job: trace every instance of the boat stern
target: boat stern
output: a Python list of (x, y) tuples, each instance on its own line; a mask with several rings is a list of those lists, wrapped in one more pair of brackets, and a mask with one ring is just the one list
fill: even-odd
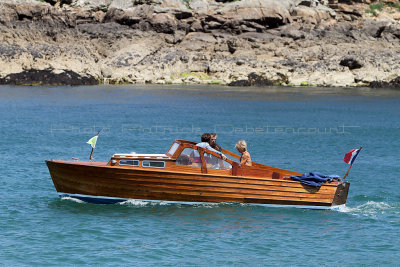
[(347, 204), (346, 203), (349, 190), (350, 184), (349, 182), (343, 182), (339, 184), (338, 184), (334, 197), (332, 204), (332, 206), (335, 206)]

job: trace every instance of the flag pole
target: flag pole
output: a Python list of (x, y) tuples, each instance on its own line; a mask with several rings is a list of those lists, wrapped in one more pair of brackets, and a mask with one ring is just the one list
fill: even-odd
[(344, 177), (343, 176), (343, 180), (346, 178), (352, 166), (352, 164), (351, 164), (346, 173)]
[[(347, 176), (349, 172), (352, 167), (353, 164), (351, 164), (343, 178), (344, 181)], [(362, 146), (360, 146), (359, 152), (361, 152), (362, 148)]]
[(89, 159), (90, 161), (93, 160), (93, 156), (94, 148), (92, 148), (91, 151), (90, 158)]
[[(92, 147), (90, 156), (89, 160), (93, 160), (93, 157), (94, 147)], [(101, 131), (102, 130), (99, 130), (96, 136), (100, 136), (99, 135)]]

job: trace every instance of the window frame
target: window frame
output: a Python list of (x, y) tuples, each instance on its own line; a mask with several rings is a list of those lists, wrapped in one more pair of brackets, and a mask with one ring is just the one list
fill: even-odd
[[(142, 163), (142, 167), (145, 168), (153, 168), (164, 169), (165, 167), (165, 161), (149, 160), (143, 160)], [(158, 163), (162, 163), (164, 165), (161, 167), (151, 166), (151, 163), (155, 163), (154, 162)], [(150, 164), (147, 166), (143, 165), (146, 163)]]
[[(127, 159), (121, 159), (118, 161), (118, 165), (123, 166), (129, 166), (136, 167), (140, 166), (140, 162), (139, 160)], [(137, 164), (125, 164), (120, 162), (122, 161), (128, 161), (137, 162)]]

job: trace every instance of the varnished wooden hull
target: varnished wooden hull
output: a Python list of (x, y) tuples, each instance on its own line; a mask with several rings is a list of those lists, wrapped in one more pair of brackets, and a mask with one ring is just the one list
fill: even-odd
[(151, 201), (160, 201), (184, 203), (211, 203), (232, 202), (247, 203), (263, 205), (290, 206), (325, 209), (345, 204), (349, 188), (349, 183), (326, 183), (318, 189), (311, 187), (305, 186), (296, 181), (281, 179), (204, 174), (196, 173), (173, 172), (162, 169), (136, 169), (118, 166), (109, 166), (105, 163), (101, 163), (65, 161), (46, 161), (54, 184), (59, 194), (78, 198), (89, 202), (106, 203), (112, 203), (132, 199)]

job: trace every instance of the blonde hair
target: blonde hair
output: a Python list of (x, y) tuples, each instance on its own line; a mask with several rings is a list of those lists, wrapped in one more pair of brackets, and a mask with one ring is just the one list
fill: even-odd
[(236, 149), (244, 149), (244, 151), (247, 151), (247, 144), (245, 140), (241, 140), (237, 142), (235, 146)]

